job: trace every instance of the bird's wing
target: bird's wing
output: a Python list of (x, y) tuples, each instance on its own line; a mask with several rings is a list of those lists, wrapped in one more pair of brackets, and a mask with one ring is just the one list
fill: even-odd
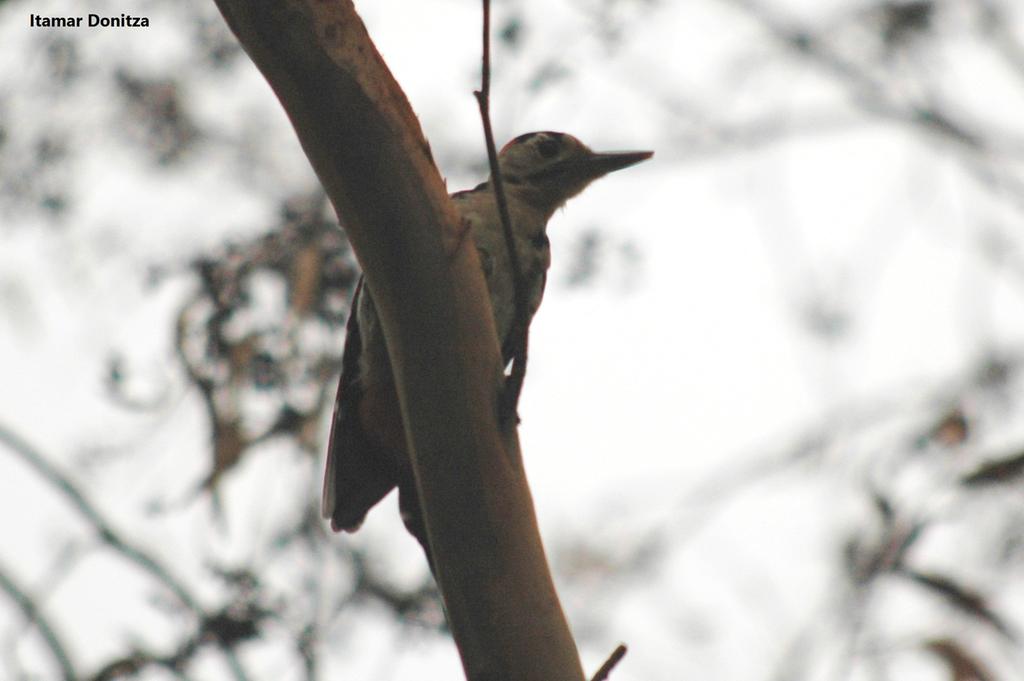
[(323, 517), (330, 518), (333, 530), (355, 531), (362, 523), (367, 512), (396, 485), (396, 476), (386, 455), (368, 441), (360, 423), (358, 407), (362, 393), (358, 380), (360, 356), (363, 350), (358, 318), (359, 300), (364, 284), (362, 276), (357, 285), (351, 305), (342, 360), (342, 370), (333, 413), (329, 439), (321, 509)]
[[(506, 337), (502, 339), (502, 347), (501, 345), (503, 365), (506, 369), (511, 362), (515, 353), (516, 345), (516, 340), (513, 333), (509, 332)], [(545, 272), (541, 275), (540, 290), (540, 294), (537, 298), (537, 303), (528, 312), (528, 324), (532, 323), (532, 319), (540, 305), (546, 287), (547, 273)]]

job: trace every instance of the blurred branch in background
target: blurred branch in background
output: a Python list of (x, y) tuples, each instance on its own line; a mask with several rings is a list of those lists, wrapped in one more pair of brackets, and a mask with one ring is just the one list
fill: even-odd
[[(238, 642), (255, 634), (255, 621), (245, 628), (248, 634), (244, 634), (235, 626), (225, 626), (230, 622), (236, 625), (241, 622), (226, 619), (224, 614), (209, 614), (204, 611), (198, 600), (179, 578), (175, 577), (172, 570), (144, 549), (121, 536), (75, 484), (55, 467), (39, 452), (17, 435), (0, 426), (0, 440), (8, 451), (32, 468), (63, 496), (89, 524), (102, 544), (148, 574), (173, 594), (181, 606), (199, 620), (202, 634), (195, 637), (196, 644), (185, 645), (180, 652), (163, 661), (155, 657), (140, 657), (140, 653), (133, 653), (131, 657), (137, 663), (133, 670), (151, 663), (178, 666), (197, 651), (200, 643), (214, 643), (224, 655), (236, 681), (245, 681), (248, 677), (233, 650)], [(43, 618), (36, 622), (59, 663), (68, 676), (69, 659), (52, 626)], [(26, 614), (35, 619), (41, 609), (21, 589), (7, 589)], [(98, 678), (118, 678), (104, 671)], [(124, 668), (124, 662), (112, 663), (113, 668)], [(78, 674), (71, 673), (70, 678), (77, 678)]]
[(289, 199), (282, 205), (281, 222), (273, 231), (247, 244), (229, 246), (221, 256), (199, 258), (189, 266), (200, 287), (182, 309), (177, 324), (175, 347), (192, 385), (201, 394), (212, 430), (213, 466), (202, 487), (214, 489), (219, 478), (239, 461), (249, 448), (275, 436), (294, 439), (301, 449), (316, 457), (320, 448), (319, 424), (340, 359), (344, 326), (350, 293), (358, 277), (358, 268), (343, 234), (329, 217), (326, 197), (319, 191), (311, 196)]
[[(742, 163), (777, 151), (789, 161), (810, 144), (822, 149), (841, 136), (881, 129), (914, 150), (863, 239), (826, 258), (808, 244), (828, 225), (800, 229), (795, 213), (818, 187), (772, 178), (763, 206), (740, 170), (741, 199), (772, 242), (769, 266), (780, 279), (801, 370), (808, 370), (819, 412), (697, 477), (658, 473), (669, 511), (651, 512), (658, 499), (642, 478), (621, 480), (572, 531), (553, 528), (550, 549), (580, 643), (596, 665), (623, 638), (637, 642), (612, 678), (752, 678), (734, 667), (744, 657), (764, 678), (1018, 681), (1021, 669), (1024, 443), (1024, 346), (1018, 336), (995, 333), (987, 323), (993, 299), (1019, 297), (1024, 269), (1024, 130), (1012, 104), (1024, 97), (1024, 15), (1012, 0), (885, 0), (817, 5), (765, 0), (577, 0), (559, 13), (535, 3), (496, 6), (495, 24), (509, 68), (495, 75), (497, 130), (592, 116), (626, 141), (631, 119), (602, 120), (598, 107), (645, 106), (642, 130), (657, 136), (667, 205), (655, 233), (730, 230), (732, 225), (692, 223), (674, 182), (720, 161)], [(298, 151), (277, 141), (293, 133), (269, 111), (277, 102), (229, 104), (226, 97), (242, 78), (238, 47), (208, 3), (184, 3), (164, 18), (189, 49), (135, 61), (97, 32), (25, 32), (26, 3), (7, 2), (3, 21), (16, 23), (26, 64), (0, 71), (0, 232), (15, 246), (32, 240), (62, 278), (0, 267), (2, 316), (44, 323), (48, 291), (83, 287), (125, 264), (118, 286), (149, 285), (149, 299), (174, 298), (164, 325), (184, 392), (203, 430), (193, 441), (156, 432), (123, 460), (85, 471), (74, 463), (77, 449), (28, 446), (45, 440), (4, 415), (3, 458), (28, 467), (52, 494), (13, 520), (36, 526), (46, 555), (33, 561), (13, 543), (0, 557), (0, 648), (8, 675), (76, 678), (223, 678), (223, 667), (208, 673), (204, 653), (236, 657), (233, 678), (327, 678), (337, 671), (383, 679), (445, 632), (444, 617), (428, 574), (408, 569), (404, 547), (369, 526), (356, 542), (328, 540), (315, 508), (316, 483), (289, 487), (284, 468), (318, 481), (321, 442), (356, 265), (311, 178), (295, 171)], [(943, 185), (917, 184), (926, 168), (955, 168), (972, 266), (996, 282), (947, 302), (974, 345), (937, 371), (857, 393), (826, 375), (840, 365), (856, 375), (867, 352), (851, 348), (889, 292), (878, 265), (920, 220), (919, 244), (949, 238), (933, 227)], [(619, 260), (632, 271), (655, 266), (663, 249), (592, 221), (564, 236), (562, 291), (596, 290)], [(127, 631), (112, 629), (106, 649), (81, 644), (68, 592), (96, 591), (112, 606), (123, 585), (99, 579), (63, 548), (76, 541), (143, 576), (148, 594), (123, 608)], [(473, 51), (454, 95), (416, 101), (438, 157), (453, 175), (484, 176), (471, 97), (478, 55)], [(112, 405), (127, 414), (178, 414), (181, 403), (135, 388), (147, 378), (131, 359), (140, 349), (111, 340), (91, 360)], [(713, 58), (696, 41), (662, 60), (672, 45), (634, 41), (655, 23), (685, 30), (686, 15), (712, 15), (736, 32), (712, 32)], [(111, 489), (147, 495), (166, 449), (182, 469), (160, 489), (199, 489), (187, 502), (147, 516), (145, 502), (113, 504)], [(155, 184), (110, 193), (126, 212), (97, 210), (103, 169), (122, 164)], [(285, 462), (250, 498), (235, 494), (279, 448)], [(826, 182), (843, 183), (846, 158), (839, 154), (807, 162)], [(162, 233), (151, 225), (174, 204), (206, 204)], [(74, 508), (84, 527), (47, 525), (48, 505)], [(162, 625), (158, 644), (134, 632), (134, 624), (155, 617)], [(618, 98), (583, 99), (583, 91), (611, 81)], [(372, 635), (395, 631), (390, 641), (414, 641), (408, 648), (374, 647)], [(207, 492), (220, 498), (223, 522), (211, 531)], [(659, 442), (667, 461), (704, 454)], [(619, 629), (638, 610), (652, 635)], [(879, 147), (878, 170), (904, 162)], [(730, 428), (744, 431), (750, 416), (737, 407)], [(797, 521), (797, 530), (777, 529), (775, 511)], [(809, 518), (826, 526), (821, 536), (803, 536)], [(37, 564), (58, 565), (57, 578), (39, 578)], [(944, 295), (931, 281), (922, 283), (918, 296)], [(553, 99), (571, 105), (569, 114), (542, 108)], [(247, 200), (266, 207), (260, 218), (244, 212)], [(802, 582), (796, 593), (780, 585), (792, 573)], [(136, 311), (103, 312), (95, 317), (115, 321)], [(451, 121), (459, 96), (466, 125)], [(280, 489), (293, 497), (288, 505), (272, 505)], [(758, 345), (760, 329), (750, 328), (745, 342)], [(828, 221), (852, 208), (837, 203)], [(170, 593), (170, 607), (148, 593)], [(816, 96), (798, 96), (809, 80)]]
[[(0, 427), (0, 441), (6, 450), (32, 468), (69, 502), (91, 527), (102, 546), (121, 556), (176, 596), (178, 607), (191, 613), (191, 624), (182, 629), (182, 637), (171, 652), (161, 653), (134, 646), (122, 656), (105, 661), (99, 670), (88, 675), (77, 669), (58, 627), (45, 612), (46, 590), (36, 596), (17, 584), (10, 570), (0, 567), (0, 587), (22, 612), (28, 626), (38, 630), (66, 679), (88, 679), (96, 681), (134, 677), (150, 666), (161, 667), (177, 675), (188, 669), (205, 649), (212, 647), (225, 656), (231, 676), (239, 681), (254, 678), (235, 654), (238, 646), (259, 639), (268, 625), (286, 615), (279, 602), (282, 596), (259, 575), (243, 569), (226, 571), (208, 565), (209, 577), (227, 586), (228, 601), (212, 610), (200, 604), (200, 600), (166, 563), (142, 547), (145, 541), (126, 537), (116, 530), (70, 478), (56, 469), (42, 454), (10, 430)], [(429, 578), (411, 590), (393, 584), (374, 572), (366, 555), (358, 550), (335, 548), (339, 559), (353, 568), (352, 591), (337, 604), (338, 610), (352, 603), (375, 602), (393, 611), (396, 617), (414, 626), (446, 631), (435, 586)], [(315, 503), (310, 503), (303, 524), (274, 540), (280, 551), (297, 539), (310, 544), (302, 550), (322, 553), (327, 545)], [(310, 680), (316, 667), (315, 652), (309, 649), (310, 641), (323, 635), (317, 611), (311, 611), (291, 641), (294, 648), (309, 659)]]
[(71, 681), (77, 678), (77, 673), (65, 645), (46, 615), (40, 611), (39, 605), (26, 589), (17, 584), (8, 569), (4, 566), (0, 566), (0, 587), (21, 611), (26, 623), (27, 628), (36, 628), (60, 668), (62, 677), (66, 681)]
[[(1011, 679), (1024, 658), (1019, 634), (1024, 623), (1014, 598), (1024, 557), (1024, 517), (1019, 504), (1024, 455), (985, 444), (1004, 429), (1007, 408), (1020, 415), (1024, 354), (985, 357), (961, 376), (927, 387), (915, 386), (837, 407), (819, 423), (749, 455), (709, 479), (685, 485), (690, 490), (676, 501), (668, 518), (658, 516), (648, 528), (621, 521), (621, 509), (600, 523), (620, 530), (604, 532), (599, 542), (588, 536), (565, 537), (557, 544), (555, 564), (587, 599), (596, 584), (602, 599), (629, 599), (638, 582), (670, 580), (672, 566), (707, 549), (710, 538), (726, 532), (723, 517), (747, 498), (759, 498), (761, 506), (815, 489), (823, 491), (809, 514), (826, 514), (840, 520), (824, 587), (805, 589), (794, 609), (807, 612), (800, 627), (780, 619), (777, 623), (787, 634), (771, 678), (781, 680), (836, 678), (873, 670), (883, 678), (898, 678), (893, 670), (916, 655), (988, 670), (979, 680)], [(578, 624), (600, 639), (615, 635), (608, 623), (585, 618)], [(671, 628), (679, 612), (670, 606), (658, 621)], [(681, 586), (698, 592), (708, 586), (699, 582)], [(645, 502), (637, 501), (630, 507), (642, 510)], [(726, 569), (743, 574), (741, 565)]]

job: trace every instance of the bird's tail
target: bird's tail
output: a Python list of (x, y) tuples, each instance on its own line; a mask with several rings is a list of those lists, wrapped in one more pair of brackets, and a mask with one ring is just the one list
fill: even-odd
[(352, 391), (356, 386), (341, 386), (342, 393), (336, 403), (329, 443), (322, 501), (322, 515), (330, 519), (333, 530), (353, 532), (360, 527), (368, 511), (396, 486), (398, 476), (390, 464), (391, 458), (387, 452), (380, 451), (369, 442), (362, 430), (356, 407), (358, 399), (343, 393)]

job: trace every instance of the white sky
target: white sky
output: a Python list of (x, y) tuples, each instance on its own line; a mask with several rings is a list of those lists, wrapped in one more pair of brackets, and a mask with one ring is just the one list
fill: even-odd
[[(993, 200), (968, 177), (956, 156), (901, 127), (867, 120), (748, 152), (697, 157), (683, 144), (702, 123), (740, 122), (765, 112), (794, 115), (819, 108), (851, 115), (846, 94), (815, 70), (795, 67), (758, 39), (754, 24), (729, 6), (715, 3), (497, 2), (496, 26), (513, 12), (525, 17), (524, 57), (496, 48), (495, 125), (500, 139), (533, 129), (566, 130), (599, 149), (654, 148), (653, 161), (597, 183), (551, 221), (554, 262), (546, 299), (533, 328), (530, 372), (522, 408), (522, 440), (540, 520), (549, 544), (637, 547), (649, 533), (679, 540), (647, 578), (619, 583), (558, 573), (573, 627), (591, 634), (583, 653), (590, 670), (622, 639), (632, 647), (614, 679), (757, 679), (781, 660), (795, 633), (837, 600), (835, 566), (845, 531), (866, 515), (858, 490), (870, 460), (845, 408), (864, 402), (914, 403), (958, 377), (988, 348), (1020, 346), (1024, 303), (1018, 280), (978, 254), (979, 224), (1012, 235), (1021, 217)], [(152, 292), (142, 286), (140, 263), (181, 264), (231, 238), (262, 233), (277, 198), (308, 183), (309, 170), (267, 87), (252, 68), (197, 78), (187, 100), (203, 123), (238, 137), (258, 130), (262, 140), (250, 176), (235, 176), (217, 144), (184, 173), (152, 172), (131, 148), (107, 132), (116, 119), (115, 94), (82, 86), (72, 99), (39, 87), (41, 57), (26, 14), (90, 11), (53, 1), (0, 7), (0, 120), (11, 120), (18, 135), (56, 119), (86, 148), (70, 179), (77, 211), (72, 225), (61, 229), (17, 215), (6, 217), (0, 256), (0, 419), (76, 475), (119, 528), (168, 560), (209, 599), (217, 595), (198, 562), (177, 557), (202, 552), (245, 563), (297, 495), (317, 493), (319, 469), (299, 465), (293, 454), (269, 448), (230, 476), (223, 489), (229, 537), (211, 527), (208, 503), (192, 503), (170, 517), (146, 514), (145, 502), (183, 500), (206, 467), (204, 419), (196, 395), (176, 392), (172, 406), (155, 417), (126, 414), (103, 398), (103, 359), (127, 348), (134, 367), (154, 382), (177, 385), (168, 320), (189, 290), (179, 279)], [(452, 190), (483, 179), (457, 170), (461, 159), (483, 159), (475, 100), (479, 44), (478, 7), (472, 2), (358, 3), (373, 37), (413, 103)], [(92, 554), (46, 601), (72, 635), (80, 665), (89, 670), (129, 640), (158, 644), (176, 629), (157, 609), (137, 606), (153, 596), (152, 585), (114, 561)], [(54, 548), (87, 543), (73, 514), (21, 464), (0, 455), (0, 512), (8, 518), (0, 561), (42, 591), (54, 569)], [(362, 612), (345, 650), (331, 651), (326, 670), (361, 678), (458, 678), (458, 662), (450, 643), (428, 636), (409, 644), (382, 613)], [(1017, 129), (1024, 113), (1020, 82), (977, 45), (953, 35), (930, 64), (952, 96), (993, 123)], [(173, 6), (129, 0), (97, 11), (144, 13), (157, 25), (147, 31), (80, 30), (83, 64), (98, 70), (112, 50), (141, 73), (190, 62), (189, 45)], [(798, 469), (759, 484), (707, 514), (691, 495), (707, 481), (791, 446), (797, 434), (824, 422), (852, 436), (824, 454), (834, 472), (803, 477)], [(395, 577), (413, 580), (422, 568), (388, 501), (351, 542), (379, 547)], [(573, 245), (589, 229), (599, 229), (611, 254), (595, 279), (582, 288), (567, 284)], [(800, 306), (822, 297), (850, 326), (831, 344), (805, 331)], [(932, 616), (921, 602), (897, 593), (884, 606), (889, 624), (905, 638)], [(298, 678), (285, 653), (269, 646), (251, 648), (246, 659), (270, 678)], [(609, 52), (597, 38), (593, 15), (601, 6), (623, 26), (622, 48)], [(897, 654), (900, 680), (942, 678), (933, 658)], [(526, 87), (548, 59), (576, 72), (535, 96)], [(1020, 434), (1020, 417), (1011, 408), (987, 434), (993, 441)], [(980, 446), (949, 467), (949, 475), (968, 469), (986, 451)], [(788, 3), (794, 12), (828, 18), (820, 3)], [(944, 564), (959, 548), (938, 543), (926, 553)], [(225, 679), (223, 669), (212, 663), (195, 670), (195, 678)], [(0, 612), (0, 645), (19, 630)], [(16, 637), (21, 658), (33, 660), (31, 637)], [(1003, 665), (1022, 661), (1019, 651), (997, 650)], [(674, 115), (659, 100), (696, 105)], [(945, 503), (942, 494), (925, 492), (920, 505)], [(1023, 599), (999, 605), (1021, 617)], [(1000, 593), (1022, 591), (1007, 578)]]

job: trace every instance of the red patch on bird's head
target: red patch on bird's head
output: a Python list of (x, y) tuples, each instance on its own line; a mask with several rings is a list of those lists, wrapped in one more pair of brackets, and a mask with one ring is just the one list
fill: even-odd
[(514, 145), (520, 144), (525, 142), (529, 139), (538, 135), (547, 134), (551, 134), (553, 133), (537, 132), (530, 132), (519, 135), (508, 142), (503, 146), (499, 152), (499, 154), (503, 153), (508, 149)]

